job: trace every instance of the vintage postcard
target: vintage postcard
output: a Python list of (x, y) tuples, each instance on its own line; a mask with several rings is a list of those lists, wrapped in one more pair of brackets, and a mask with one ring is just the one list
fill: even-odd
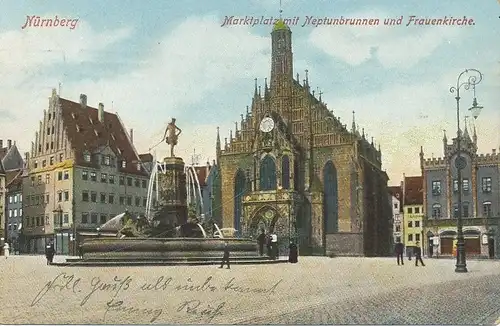
[(0, 321), (4, 324), (285, 324), (500, 325), (500, 1), (364, 0), (301, 1), (295, 0), (132, 1), (25, 0), (0, 2)]

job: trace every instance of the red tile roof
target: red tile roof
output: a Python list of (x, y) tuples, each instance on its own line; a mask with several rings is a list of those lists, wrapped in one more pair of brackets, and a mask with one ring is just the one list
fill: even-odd
[(206, 186), (207, 183), (206, 183), (208, 175), (207, 166), (195, 166), (194, 168), (196, 172), (199, 182), (201, 187)]
[(142, 162), (153, 162), (153, 155), (149, 153), (145, 153), (147, 154), (139, 154), (139, 158), (141, 161)]
[[(76, 153), (76, 164), (86, 166), (91, 166), (97, 163), (85, 162), (83, 153), (87, 151), (91, 153), (97, 150), (101, 147), (109, 146), (117, 156), (119, 161), (117, 162), (119, 170), (126, 173), (144, 175), (148, 175), (142, 166), (138, 172), (136, 163), (139, 162), (139, 157), (123, 126), (119, 117), (115, 114), (104, 111), (104, 119), (101, 123), (98, 118), (98, 109), (88, 106), (84, 107), (80, 104), (66, 99), (60, 98), (59, 100), (62, 110), (63, 123), (69, 140)], [(126, 160), (126, 167), (122, 168), (120, 161)]]
[(404, 180), (405, 191), (404, 196), (404, 205), (423, 205), (423, 176), (413, 176), (409, 177), (405, 177)]

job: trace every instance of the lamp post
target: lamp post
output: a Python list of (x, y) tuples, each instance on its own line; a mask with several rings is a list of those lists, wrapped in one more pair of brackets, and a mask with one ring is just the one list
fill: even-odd
[[(457, 170), (458, 196), (457, 236), (457, 258), (455, 272), (460, 273), (467, 273), (465, 249), (465, 241), (463, 231), (463, 221), (462, 217), (463, 213), (462, 208), (462, 170), (467, 166), (467, 161), (461, 154), (461, 142), (460, 119), (460, 89), (468, 90), (472, 85), (474, 92), (473, 106), (469, 109), (476, 120), (482, 108), (483, 107), (478, 105), (475, 95), (475, 86), (481, 82), (482, 78), (482, 73), (475, 69), (465, 69), (458, 77), (456, 86), (450, 87), (450, 93), (456, 93), (455, 97), (456, 101), (457, 127), (457, 157), (455, 161), (455, 166)], [(462, 77), (468, 75), (467, 81), (462, 81)]]

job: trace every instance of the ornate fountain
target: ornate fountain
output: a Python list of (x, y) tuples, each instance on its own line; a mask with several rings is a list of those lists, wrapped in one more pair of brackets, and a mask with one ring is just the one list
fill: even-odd
[[(131, 265), (197, 263), (210, 264), (219, 263), (223, 253), (225, 242), (229, 246), (232, 261), (243, 263), (275, 262), (259, 256), (256, 240), (224, 237), (223, 233), (219, 227), (209, 219), (205, 219), (203, 214), (197, 215), (196, 203), (192, 201), (198, 195), (198, 200), (202, 201), (199, 183), (194, 169), (186, 169), (183, 159), (174, 156), (174, 148), (177, 144), (180, 131), (173, 118), (166, 128), (164, 139), (170, 147), (170, 156), (165, 158), (162, 162), (157, 162), (151, 174), (146, 212), (146, 216), (142, 218), (134, 218), (124, 213), (100, 227), (103, 231), (111, 224), (120, 226), (116, 237), (99, 237), (86, 239), (81, 246), (82, 260), (68, 259), (68, 263), (75, 265)], [(153, 183), (158, 185), (154, 192)], [(152, 204), (155, 198), (157, 203)]]

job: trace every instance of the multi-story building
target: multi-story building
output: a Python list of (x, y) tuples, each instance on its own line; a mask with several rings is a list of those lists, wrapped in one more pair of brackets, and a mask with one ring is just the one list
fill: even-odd
[(389, 194), (389, 199), (392, 209), (393, 231), (393, 243), (399, 242), (404, 243), (403, 235), (404, 237), (403, 228), (403, 208), (401, 204), (402, 202), (402, 196), (403, 192), (402, 190), (402, 186), (388, 186)]
[(5, 225), (6, 223), (5, 204), (5, 200), (6, 188), (5, 190), (6, 182), (5, 184), (6, 179), (6, 175), (3, 166), (0, 160), (0, 233), (0, 245), (4, 245), (6, 237), (6, 229)]
[[(446, 133), (443, 138), (444, 157), (425, 159), (422, 147), (420, 154), (420, 163), (425, 185), (424, 189), (425, 233), (427, 246), (432, 245), (436, 255), (451, 255), (457, 234), (457, 218), (460, 213), (463, 220), (463, 229), (465, 240), (465, 248), (467, 256), (500, 257), (498, 244), (500, 207), (500, 156), (494, 148), (490, 154), (477, 154), (477, 136), (475, 126), (471, 138), (466, 126), (461, 135), (462, 187), (458, 185), (456, 164), (457, 156), (457, 137), (453, 138), (452, 143), (448, 144)], [(462, 206), (458, 205), (458, 192), (462, 191)]]
[(82, 93), (79, 103), (62, 98), (53, 90), (49, 102), (49, 108), (45, 110), (29, 154), (27, 156), (27, 174), (23, 181), (24, 203), (24, 220), (23, 227), (27, 240), (28, 252), (43, 252), (45, 243), (49, 239), (54, 239), (57, 252), (65, 254), (74, 249), (76, 236), (79, 232), (87, 230), (95, 231), (98, 226), (104, 223), (110, 218), (126, 210), (137, 215), (145, 211), (148, 182), (148, 175), (133, 144), (133, 132), (128, 133), (118, 115), (104, 110), (104, 105), (100, 102), (97, 109), (87, 105), (87, 97)]
[(266, 80), (261, 91), (256, 81), (251, 107), (247, 108), (235, 130), (222, 143), (218, 133), (216, 143), (217, 161), (220, 171), (223, 219), (223, 227), (234, 227), (242, 236), (256, 236), (262, 228), (277, 233), (280, 248), (287, 247), (290, 240), (298, 242), (302, 254), (375, 256), (388, 254), (391, 250), (391, 211), (387, 197), (387, 174), (382, 168), (381, 151), (353, 121), (351, 129), (346, 126), (322, 100), (321, 93), (311, 90), (307, 70), (302, 80), (293, 72), (292, 32), (285, 22), (278, 20), (271, 31), (271, 70), (269, 84)]
[(410, 176), (412, 177), (403, 176), (403, 209), (404, 243), (407, 253), (414, 250), (414, 247), (419, 243), (420, 248), (423, 248), (423, 218), (424, 214), (423, 201), (423, 176)]
[(2, 221), (2, 225), (5, 230), (5, 234), (1, 236), (15, 249), (18, 249), (19, 232), (22, 225), (22, 170), (24, 166), (24, 162), (15, 142), (14, 143), (9, 138), (5, 148), (3, 140), (0, 140), (0, 158), (3, 169), (5, 173), (5, 178), (4, 183), (5, 187), (3, 195), (5, 195), (2, 215), (6, 218)]

